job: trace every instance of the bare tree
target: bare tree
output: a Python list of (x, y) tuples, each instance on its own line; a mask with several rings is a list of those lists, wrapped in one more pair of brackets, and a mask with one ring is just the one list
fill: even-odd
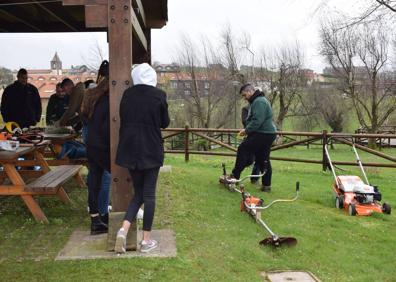
[(14, 79), (13, 76), (12, 71), (9, 69), (2, 67), (0, 67), (0, 88), (4, 87), (12, 83)]
[[(381, 22), (359, 25), (350, 26), (344, 29), (337, 29), (337, 22), (334, 21), (326, 24), (322, 24), (321, 37), (322, 41), (321, 52), (326, 58), (340, 84), (341, 88), (347, 96), (351, 98), (360, 125), (372, 133), (377, 132), (379, 128), (396, 109), (396, 99), (394, 91), (386, 87), (387, 83), (384, 69), (388, 61), (389, 35), (390, 33)], [(370, 146), (374, 146), (372, 139)]]
[(368, 19), (372, 19), (373, 16), (382, 17), (392, 14), (396, 12), (396, 1), (394, 0), (370, 0), (367, 2), (366, 0), (366, 8), (363, 12), (358, 18), (360, 21), (364, 21)]
[(220, 127), (227, 123), (232, 109), (231, 105), (232, 101), (229, 96), (233, 94), (227, 91), (227, 70), (221, 65), (221, 61), (210, 41), (202, 37), (201, 45), (194, 43), (188, 36), (183, 36), (181, 40), (181, 46), (179, 49), (179, 62), (188, 77), (180, 77), (179, 83), (185, 83), (186, 89), (180, 95), (184, 98), (187, 120), (191, 126), (204, 127)]
[(221, 33), (221, 42), (220, 47), (222, 58), (222, 63), (229, 71), (231, 76), (235, 77), (235, 79), (239, 78), (240, 72), (241, 54), (240, 49), (241, 51), (241, 46), (239, 46), (237, 38), (235, 34), (230, 25), (227, 25)]
[[(350, 16), (343, 19), (343, 24), (338, 27), (343, 28), (364, 23), (373, 23), (379, 20), (383, 20), (385, 19), (389, 20), (389, 23), (394, 23), (394, 14), (396, 11), (396, 0), (355, 0), (354, 3), (359, 4), (357, 12), (355, 10), (354, 16)], [(324, 13), (328, 14), (328, 10), (330, 9), (330, 3), (332, 3), (332, 0), (323, 0), (318, 2), (314, 9), (313, 14), (318, 14), (323, 15)]]
[(341, 132), (344, 130), (344, 126), (349, 116), (348, 114), (351, 108), (346, 102), (346, 97), (343, 96), (341, 91), (338, 90), (336, 85), (317, 83), (313, 83), (308, 89), (308, 98), (311, 103), (309, 105), (315, 113), (318, 119), (322, 120), (331, 128), (332, 132)]
[(272, 50), (268, 49), (262, 52), (262, 61), (267, 66), (264, 68), (268, 70), (266, 76), (268, 80), (269, 92), (269, 99), (272, 105), (276, 106), (276, 124), (279, 130), (282, 130), (284, 121), (287, 117), (308, 115), (307, 114), (302, 98), (303, 90), (307, 86), (307, 81), (304, 74), (303, 65), (303, 54), (298, 42), (294, 46), (286, 45)]

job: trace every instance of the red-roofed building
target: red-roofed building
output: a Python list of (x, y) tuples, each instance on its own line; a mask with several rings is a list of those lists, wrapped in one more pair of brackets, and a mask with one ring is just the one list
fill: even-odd
[[(71, 79), (74, 83), (83, 82), (92, 79), (96, 81), (97, 71), (88, 69), (85, 65), (72, 67), (72, 65), (70, 69), (62, 69), (62, 62), (56, 52), (54, 56), (50, 63), (50, 69), (28, 69), (28, 82), (36, 86), (39, 92), (40, 96), (43, 101), (43, 106), (51, 95), (55, 93), (56, 84), (60, 82), (65, 78)], [(17, 70), (13, 73), (16, 79)]]

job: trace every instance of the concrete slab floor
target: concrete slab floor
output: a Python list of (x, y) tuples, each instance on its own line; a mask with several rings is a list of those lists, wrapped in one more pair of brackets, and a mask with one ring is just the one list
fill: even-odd
[[(74, 231), (66, 245), (59, 253), (55, 260), (69, 260), (92, 259), (111, 259), (122, 258), (145, 257), (175, 257), (177, 253), (176, 246), (175, 235), (173, 231), (168, 229), (162, 230), (153, 230), (151, 235), (153, 239), (159, 241), (159, 247), (151, 252), (144, 254), (138, 251), (129, 251), (125, 254), (119, 255), (113, 252), (106, 251), (107, 238), (107, 234), (103, 234), (91, 236), (89, 231)], [(142, 235), (141, 230), (138, 233), (138, 240), (139, 242)]]
[(260, 276), (264, 277), (265, 281), (276, 282), (287, 282), (291, 281), (300, 282), (320, 282), (320, 280), (313, 275), (313, 274), (309, 272), (299, 271), (271, 271), (269, 272), (262, 272)]
[(163, 173), (168, 173), (172, 172), (172, 166), (170, 165), (165, 165), (161, 167), (160, 168), (160, 172)]

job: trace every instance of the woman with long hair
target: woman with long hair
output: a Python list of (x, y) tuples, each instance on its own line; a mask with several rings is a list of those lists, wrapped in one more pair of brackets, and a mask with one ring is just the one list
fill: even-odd
[(97, 87), (87, 90), (85, 94), (81, 109), (85, 125), (89, 128), (86, 138), (87, 152), (87, 156), (89, 168), (88, 193), (89, 212), (91, 217), (91, 234), (93, 235), (107, 232), (108, 215), (108, 211), (104, 214), (100, 214), (98, 201), (102, 185), (103, 174), (110, 171), (110, 131), (109, 108), (109, 81), (106, 77), (99, 82)]

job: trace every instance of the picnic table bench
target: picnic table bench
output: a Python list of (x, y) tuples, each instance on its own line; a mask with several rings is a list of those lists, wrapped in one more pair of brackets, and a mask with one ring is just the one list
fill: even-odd
[[(70, 203), (70, 199), (62, 186), (65, 182), (74, 177), (81, 187), (86, 186), (82, 180), (79, 172), (82, 166), (80, 165), (62, 165), (51, 170), (42, 153), (45, 147), (49, 145), (50, 141), (45, 141), (38, 145), (26, 145), (17, 149), (16, 151), (0, 151), (0, 164), (4, 168), (0, 176), (3, 180), (0, 186), (0, 196), (4, 195), (9, 196), (20, 196), (36, 220), (41, 222), (48, 223), (48, 220), (33, 196), (40, 196), (45, 195), (52, 196), (56, 196), (65, 203)], [(40, 170), (22, 169), (27, 166), (30, 167), (40, 167)], [(24, 178), (28, 179), (33, 177), (35, 179), (30, 182), (25, 181)], [(10, 183), (3, 184), (7, 178)], [(21, 156), (26, 159), (20, 160)]]

